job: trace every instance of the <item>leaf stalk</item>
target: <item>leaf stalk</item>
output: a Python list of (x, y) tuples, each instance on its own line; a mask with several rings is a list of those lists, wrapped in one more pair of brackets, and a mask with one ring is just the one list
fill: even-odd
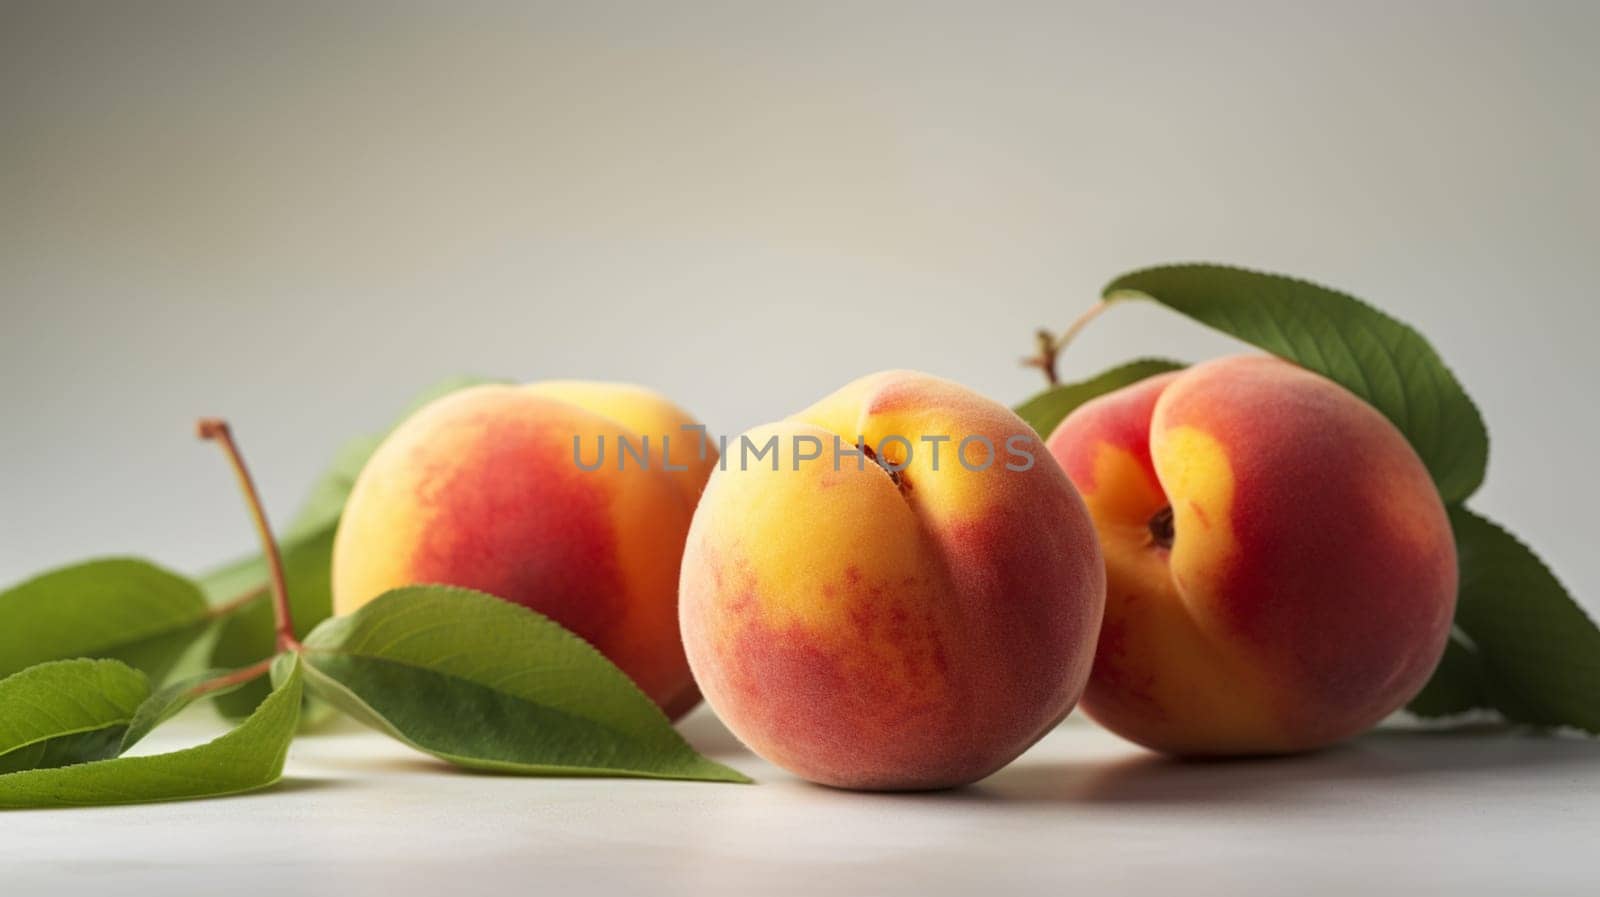
[(1037, 368), (1042, 372), (1051, 387), (1060, 383), (1057, 368), (1059, 354), (1096, 318), (1104, 311), (1108, 304), (1105, 299), (1097, 301), (1091, 306), (1058, 335), (1043, 327), (1036, 331), (1036, 354), (1022, 359), (1023, 366)]
[(188, 696), (193, 699), (251, 681), (269, 672), (277, 657), (273, 656), (261, 660), (251, 665), (199, 683), (188, 690)]

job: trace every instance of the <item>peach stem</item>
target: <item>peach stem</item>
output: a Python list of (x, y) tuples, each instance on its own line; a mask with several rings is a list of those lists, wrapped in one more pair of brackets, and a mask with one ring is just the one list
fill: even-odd
[(279, 650), (298, 650), (302, 647), (295, 635), (281, 556), (269, 524), (258, 492), (226, 421), (206, 417), (198, 422), (197, 431), (200, 438), (220, 443), (234, 470), (263, 547), (268, 567), (274, 605)]
[(212, 618), (221, 618), (226, 617), (246, 606), (270, 594), (270, 585), (263, 585), (250, 589), (222, 602), (212, 606), (209, 613)]
[(1022, 365), (1040, 369), (1050, 386), (1059, 384), (1057, 361), (1060, 354), (1107, 306), (1106, 300), (1099, 300), (1082, 314), (1059, 335), (1054, 335), (1048, 329), (1040, 328), (1035, 335), (1038, 349), (1035, 355), (1022, 359)]
[(193, 699), (236, 685), (251, 681), (268, 672), (276, 658), (269, 657), (251, 665), (199, 683), (188, 690), (188, 695)]

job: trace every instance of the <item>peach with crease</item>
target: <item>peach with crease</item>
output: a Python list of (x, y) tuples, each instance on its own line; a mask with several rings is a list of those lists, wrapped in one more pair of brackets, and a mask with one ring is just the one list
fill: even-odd
[(1426, 469), (1399, 431), (1367, 403), (1323, 377), (1273, 357), (1241, 355), (1154, 377), (1085, 404), (1072, 413), (1047, 440), (1051, 452), (1083, 494), (1096, 525), (1108, 568), (1107, 609), (1095, 663), (1083, 704), (1087, 714), (1115, 732), (1157, 751), (1188, 755), (1270, 754), (1314, 749), (1360, 733), (1409, 701), (1424, 685), (1444, 650), (1453, 615), (1457, 584), (1456, 556), (1448, 517)]
[[(826, 446), (820, 458), (797, 466), (737, 465), (730, 442), (728, 469), (714, 473), (691, 526), (681, 577), (681, 625), (688, 657), (707, 700), (733, 732), (759, 755), (805, 778), (831, 786), (875, 790), (938, 789), (976, 781), (1011, 761), (1072, 709), (1087, 677), (1103, 604), (1103, 568), (1088, 515), (1064, 474), (1044, 457), (1044, 446), (1012, 412), (953, 383), (923, 374), (895, 370), (862, 378), (796, 415), (746, 433), (755, 442), (813, 437)], [(998, 445), (1021, 433), (1038, 462), (1021, 472), (997, 463), (973, 469), (947, 458), (935, 471), (930, 451), (899, 457), (898, 435), (920, 446), (922, 436), (984, 434)]]

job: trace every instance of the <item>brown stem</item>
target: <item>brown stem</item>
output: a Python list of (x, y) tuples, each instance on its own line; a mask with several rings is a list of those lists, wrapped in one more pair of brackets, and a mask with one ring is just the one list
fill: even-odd
[(1050, 386), (1059, 384), (1057, 361), (1060, 354), (1108, 305), (1104, 300), (1100, 300), (1090, 307), (1067, 327), (1061, 334), (1055, 335), (1047, 329), (1038, 329), (1035, 335), (1037, 346), (1035, 355), (1022, 359), (1023, 366), (1039, 368)]
[(1175, 520), (1173, 508), (1169, 505), (1154, 513), (1147, 524), (1151, 539), (1151, 544), (1157, 547), (1165, 549), (1171, 549), (1175, 539)]
[(1056, 367), (1056, 359), (1059, 351), (1054, 347), (1055, 337), (1049, 330), (1041, 328), (1035, 332), (1036, 346), (1036, 354), (1022, 359), (1022, 366), (1038, 368), (1044, 375), (1049, 385), (1053, 386), (1059, 383)]
[(276, 657), (269, 657), (249, 666), (197, 684), (188, 690), (188, 695), (193, 699), (234, 686), (248, 682), (268, 672)]
[(264, 584), (241, 593), (225, 601), (213, 605), (209, 612), (210, 616), (216, 620), (230, 615), (236, 611), (270, 594), (270, 586)]
[(220, 419), (205, 418), (198, 422), (197, 431), (200, 438), (217, 442), (221, 445), (235, 472), (262, 545), (268, 566), (280, 650), (300, 650), (301, 646), (295, 635), (281, 556), (269, 524), (257, 489), (234, 440), (228, 424)]

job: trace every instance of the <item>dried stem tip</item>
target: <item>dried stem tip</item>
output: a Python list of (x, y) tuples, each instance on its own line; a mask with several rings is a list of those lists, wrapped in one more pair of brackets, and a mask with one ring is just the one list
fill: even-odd
[(196, 430), (198, 437), (204, 440), (215, 440), (231, 434), (226, 421), (216, 418), (200, 418), (197, 423)]

